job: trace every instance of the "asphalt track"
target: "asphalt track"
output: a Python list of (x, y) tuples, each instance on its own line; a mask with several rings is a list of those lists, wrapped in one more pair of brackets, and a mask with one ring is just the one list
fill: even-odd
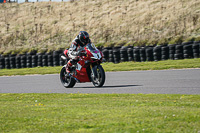
[(106, 94), (117, 93), (136, 94), (140, 93), (147, 94), (151, 93), (158, 94), (200, 94), (200, 69), (186, 69), (182, 70), (167, 70), (145, 71), (139, 71), (117, 72), (106, 72), (106, 81), (103, 88), (95, 88), (92, 83), (77, 83), (74, 88), (64, 88), (61, 83), (59, 79), (59, 74), (43, 75), (39, 75), (17, 76), (4, 76), (0, 77), (0, 93), (101, 93)]

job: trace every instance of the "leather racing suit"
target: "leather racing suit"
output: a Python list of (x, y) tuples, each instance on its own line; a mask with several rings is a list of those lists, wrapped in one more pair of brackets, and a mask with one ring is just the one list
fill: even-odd
[[(76, 62), (77, 64), (78, 56), (80, 55), (81, 51), (84, 51), (84, 49), (87, 44), (85, 45), (78, 39), (78, 35), (72, 42), (67, 54), (68, 54), (68, 56), (70, 59), (67, 64), (66, 69), (67, 72), (71, 72), (70, 71), (71, 66), (75, 64)], [(89, 40), (89, 43), (91, 43), (91, 40)]]

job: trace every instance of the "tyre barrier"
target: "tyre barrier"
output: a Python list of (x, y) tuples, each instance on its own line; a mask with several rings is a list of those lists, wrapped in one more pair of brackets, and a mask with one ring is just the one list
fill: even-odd
[[(199, 59), (200, 57), (200, 42), (198, 46), (199, 46)], [(196, 53), (198, 53), (197, 51)]]
[(36, 55), (32, 55), (31, 58), (31, 65), (32, 67), (36, 67), (37, 65), (37, 56)]
[(193, 48), (192, 50), (193, 41), (189, 41), (191, 42), (186, 42), (182, 43), (183, 47), (183, 55), (184, 59), (188, 59), (193, 58)]
[(114, 62), (113, 51), (114, 50), (108, 50), (109, 56), (108, 60), (110, 61), (108, 62)]
[(147, 47), (146, 50), (146, 61), (153, 61), (154, 60), (153, 55), (153, 48), (151, 47)]
[(160, 61), (161, 59), (161, 46), (157, 46), (153, 48), (154, 61)]
[(107, 49), (104, 49), (102, 52), (104, 56), (103, 59), (107, 61), (108, 61), (109, 55), (109, 53)]
[(114, 63), (119, 63), (120, 61), (120, 49), (119, 48), (115, 48), (113, 51)]
[(192, 45), (190, 44), (186, 44), (188, 45), (184, 45), (183, 48), (183, 55), (184, 59), (188, 59), (193, 58), (193, 54)]
[(27, 53), (26, 58), (26, 64), (27, 68), (31, 68), (32, 66), (32, 55), (29, 53)]
[(122, 47), (120, 50), (120, 60), (123, 62), (128, 61), (128, 58), (127, 47)]
[(133, 49), (133, 53), (134, 61), (136, 62), (140, 62), (140, 48), (138, 47), (134, 48)]
[(2, 56), (0, 56), (0, 69), (4, 69), (5, 67), (5, 58)]
[(15, 60), (15, 56), (17, 55), (10, 55), (9, 59), (10, 57), (10, 68), (12, 69), (16, 68)]
[(200, 51), (199, 53), (200, 49), (200, 42), (194, 42), (193, 46), (192, 44), (193, 54), (194, 59), (195, 58), (199, 58), (200, 56)]
[(20, 56), (21, 60), (21, 68), (26, 68), (26, 55), (25, 54)]
[(140, 61), (144, 62), (145, 60), (146, 62), (146, 50), (143, 46), (140, 50)]
[(134, 61), (133, 50), (133, 48), (128, 48), (127, 51), (128, 57), (128, 61)]
[(49, 55), (45, 54), (42, 54), (41, 57), (41, 65), (44, 67), (48, 66), (48, 62), (47, 57)]
[[(42, 53), (38, 53), (36, 54), (37, 60), (37, 66), (40, 67), (44, 66), (43, 63), (43, 54)], [(46, 64), (46, 66), (47, 66), (47, 65)]]
[(49, 66), (53, 66), (53, 57), (51, 52), (49, 53), (47, 53), (47, 65)]
[(59, 55), (60, 60), (59, 61), (59, 66), (62, 66), (66, 64), (67, 62), (68, 61), (64, 61), (64, 60), (60, 58), (60, 57), (65, 54), (61, 53)]
[(10, 59), (7, 55), (5, 58), (5, 67), (6, 69), (10, 69)]
[(16, 63), (16, 67), (17, 69), (21, 68), (21, 59), (20, 55), (17, 55), (15, 58)]
[[(163, 46), (159, 46), (151, 47), (152, 46), (144, 47), (117, 47), (111, 48), (113, 47), (107, 47), (102, 49), (102, 52), (104, 56), (103, 58), (108, 62), (119, 63), (119, 62), (132, 61), (138, 62), (167, 60), (169, 59), (174, 60), (182, 59), (199, 58), (200, 56), (200, 41), (196, 42), (190, 42), (179, 44), (171, 44)], [(0, 69), (27, 68), (35, 67), (56, 66), (63, 66), (66, 62), (61, 59), (60, 56), (63, 55), (63, 51), (53, 51), (55, 52), (41, 53), (28, 53), (20, 55), (0, 55)]]
[(176, 60), (183, 59), (183, 45), (179, 44), (175, 46), (175, 52), (174, 59)]
[(53, 51), (53, 66), (59, 66), (59, 51)]
[(169, 59), (174, 60), (175, 50), (175, 44), (171, 44), (167, 46), (169, 46)]
[(161, 59), (164, 60), (168, 60), (169, 58), (169, 46), (164, 46), (162, 47), (161, 48)]

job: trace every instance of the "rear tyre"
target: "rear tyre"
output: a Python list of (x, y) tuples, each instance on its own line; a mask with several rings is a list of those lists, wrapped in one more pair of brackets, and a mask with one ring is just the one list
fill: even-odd
[(97, 65), (96, 67), (95, 65), (93, 70), (97, 73), (95, 75), (97, 76), (94, 76), (91, 72), (91, 78), (92, 82), (95, 87), (102, 87), (104, 85), (105, 81), (105, 74), (104, 70), (101, 65)]
[(74, 78), (67, 75), (66, 69), (64, 66), (61, 70), (60, 74), (60, 78), (61, 82), (65, 88), (73, 88), (76, 83), (76, 80)]

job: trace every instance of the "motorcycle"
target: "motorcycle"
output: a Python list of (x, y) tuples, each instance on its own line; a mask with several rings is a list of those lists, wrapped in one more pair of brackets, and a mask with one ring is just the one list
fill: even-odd
[[(102, 87), (104, 84), (106, 76), (105, 77), (105, 72), (101, 64), (103, 61), (103, 55), (101, 51), (97, 49), (93, 43), (88, 43), (84, 48), (81, 55), (77, 58), (79, 58), (76, 63), (73, 63), (76, 65), (72, 65), (70, 73), (67, 73), (66, 70), (66, 66), (67, 64), (63, 66), (60, 72), (60, 80), (64, 87), (69, 88), (73, 88), (76, 83), (79, 83), (92, 82), (95, 87)], [(67, 54), (68, 50), (66, 49), (64, 52), (64, 56), (61, 56), (61, 58), (67, 62), (69, 59), (68, 55)]]

